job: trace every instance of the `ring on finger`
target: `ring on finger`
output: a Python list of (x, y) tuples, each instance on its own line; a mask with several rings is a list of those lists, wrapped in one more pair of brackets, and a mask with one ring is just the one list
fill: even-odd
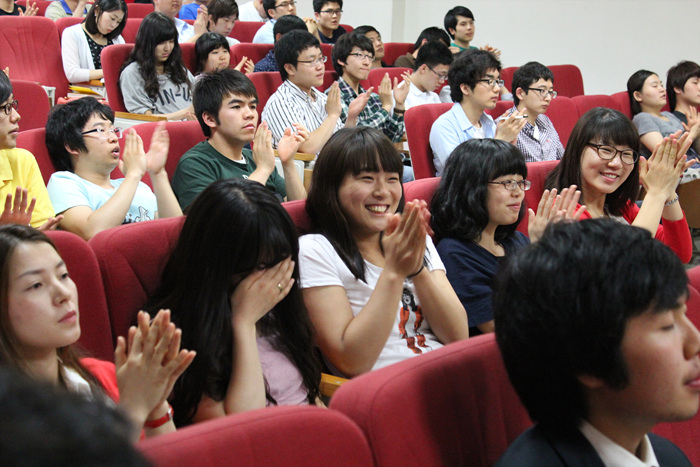
[(277, 287), (279, 289), (280, 293), (284, 288), (280, 282), (279, 284), (278, 282)]

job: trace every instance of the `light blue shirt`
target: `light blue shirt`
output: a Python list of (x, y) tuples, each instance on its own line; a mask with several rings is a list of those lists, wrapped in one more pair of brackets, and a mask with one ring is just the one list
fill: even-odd
[(187, 41), (194, 36), (194, 27), (181, 19), (177, 18), (173, 18), (176, 28), (178, 32), (178, 42), (182, 43)]
[(276, 21), (275, 19), (270, 19), (272, 20), (266, 22), (259, 28), (254, 37), (252, 42), (255, 43), (274, 44), (274, 39), (273, 28)]
[[(448, 157), (459, 144), (475, 137), (476, 128), (467, 117), (460, 103), (454, 103), (451, 109), (436, 120), (431, 129), (429, 141), (433, 152), (435, 166), (437, 175), (441, 175)], [(496, 125), (492, 117), (483, 112), (479, 120), (486, 138), (493, 138), (495, 135)]]
[[(94, 211), (100, 208), (111, 198), (122, 183), (124, 179), (115, 179), (109, 180), (114, 189), (106, 189), (92, 183), (71, 172), (65, 171), (59, 171), (52, 175), (47, 186), (49, 196), (57, 214), (61, 213), (73, 207), (80, 206), (86, 206)], [(157, 201), (155, 196), (148, 186), (140, 181), (128, 212), (122, 224), (155, 219), (155, 215), (157, 211)]]

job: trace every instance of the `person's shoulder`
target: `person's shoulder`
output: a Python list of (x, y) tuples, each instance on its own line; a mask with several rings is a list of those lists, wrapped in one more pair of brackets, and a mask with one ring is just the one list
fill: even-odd
[(648, 436), (656, 457), (662, 467), (667, 465), (677, 467), (687, 466), (690, 467), (691, 463), (685, 454), (680, 448), (670, 441), (658, 435), (649, 432)]
[(523, 233), (519, 231), (516, 231), (512, 237), (510, 237), (510, 242), (511, 242), (516, 246), (526, 246), (530, 244), (530, 241), (528, 236), (527, 236)]
[(555, 449), (537, 426), (530, 428), (520, 435), (509, 447), (496, 463), (494, 467), (509, 467), (513, 466), (526, 467), (537, 467), (541, 466), (556, 467), (565, 465)]
[(334, 250), (330, 242), (326, 236), (322, 234), (316, 233), (309, 233), (311, 234), (306, 234), (299, 237), (299, 246), (301, 250), (302, 246), (305, 250), (312, 249), (318, 250), (329, 249)]
[(636, 123), (636, 122), (645, 121), (653, 121), (656, 117), (646, 112), (641, 112), (633, 116), (632, 121)]
[(206, 140), (196, 144), (184, 153), (181, 157), (178, 165), (183, 162), (193, 159), (197, 159), (205, 156), (211, 153), (213, 148)]
[(75, 183), (85, 180), (74, 173), (69, 171), (57, 171), (51, 175), (49, 180), (49, 184), (53, 185), (54, 183), (69, 182)]
[(124, 68), (121, 72), (121, 77), (125, 76), (130, 77), (131, 75), (135, 76), (139, 76), (139, 72), (140, 68), (138, 63), (136, 62), (132, 62)]

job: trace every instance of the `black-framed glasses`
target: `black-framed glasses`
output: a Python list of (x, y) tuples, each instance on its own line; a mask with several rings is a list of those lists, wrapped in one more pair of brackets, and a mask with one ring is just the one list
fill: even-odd
[(552, 99), (557, 97), (558, 93), (556, 91), (539, 88), (527, 88), (528, 91), (534, 91), (538, 92), (541, 98), (546, 98), (547, 95), (550, 95)]
[(86, 131), (81, 133), (81, 135), (85, 135), (89, 134), (96, 133), (98, 137), (104, 140), (108, 140), (113, 133), (117, 138), (117, 139), (121, 139), (122, 135), (122, 129), (115, 127), (107, 128), (99, 127), (94, 129)]
[(343, 10), (342, 9), (339, 9), (335, 10), (324, 10), (319, 12), (319, 13), (326, 14), (330, 16), (340, 16), (343, 12)]
[(431, 67), (426, 64), (427, 68), (431, 71), (436, 75), (437, 75), (440, 82), (444, 82), (447, 78), (448, 77), (447, 73), (443, 74), (441, 74), (437, 72)]
[(293, 6), (298, 2), (295, 1), (287, 1), (275, 6), (275, 9), (280, 8), (289, 8)]
[(17, 99), (14, 99), (14, 100), (4, 105), (0, 106), (4, 111), (6, 115), (11, 115), (13, 109), (18, 111), (18, 105), (19, 103)]
[(322, 56), (312, 60), (297, 60), (297, 63), (302, 63), (307, 64), (312, 67), (314, 67), (318, 65), (319, 64), (324, 64), (328, 61), (326, 56)]
[(369, 60), (370, 62), (374, 60), (374, 56), (370, 54), (362, 53), (349, 53), (348, 56), (354, 56), (358, 58), (358, 60), (362, 61), (365, 60)]
[(487, 78), (489, 79), (480, 79), (476, 81), (481, 82), (482, 82), (487, 84), (489, 87), (493, 87), (497, 85), (499, 86), (497, 87), (503, 87), (505, 83), (505, 81), (501, 79)]
[(621, 162), (628, 165), (633, 165), (639, 160), (639, 153), (631, 149), (619, 150), (611, 146), (591, 143), (587, 143), (587, 145), (593, 148), (601, 159), (608, 161), (613, 160), (619, 153)]
[(503, 186), (506, 190), (511, 191), (515, 191), (517, 186), (523, 191), (529, 190), (531, 186), (531, 181), (527, 180), (516, 180), (512, 179), (510, 180), (500, 181), (488, 182), (488, 184), (498, 184)]

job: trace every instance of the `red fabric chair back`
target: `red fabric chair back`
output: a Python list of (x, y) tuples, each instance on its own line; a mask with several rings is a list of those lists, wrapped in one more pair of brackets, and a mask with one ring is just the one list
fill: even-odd
[(391, 68), (377, 68), (369, 70), (368, 78), (360, 83), (364, 89), (369, 89), (370, 85), (374, 87), (374, 93), (378, 92), (379, 86), (385, 75), (388, 74), (392, 83), (392, 87), (395, 77), (401, 83), (403, 73), (412, 71), (411, 69), (403, 67), (393, 67)]
[(620, 110), (617, 102), (611, 95), (580, 95), (572, 98), (572, 100), (576, 107), (579, 117), (583, 116), (586, 112), (594, 108), (599, 107), (612, 108), (610, 109)]
[(60, 43), (56, 26), (52, 20), (44, 17), (24, 17), (2, 16), (0, 20), (0, 49), (2, 53), (0, 57), (0, 70), (9, 67), (12, 78), (36, 82), (46, 86), (56, 87), (55, 98), (65, 97), (69, 91), (68, 84), (63, 68)]
[(51, 176), (56, 170), (50, 158), (45, 141), (45, 127), (42, 127), (20, 132), (17, 138), (17, 147), (27, 150), (33, 154), (37, 162), (45, 184), (47, 184)]
[(81, 335), (78, 344), (92, 356), (102, 360), (113, 361), (113, 342), (100, 270), (94, 253), (87, 243), (79, 237), (71, 233), (63, 231), (48, 231), (48, 235), (55, 243), (59, 253), (65, 262), (68, 270), (78, 290), (79, 312)]
[(563, 96), (559, 96), (552, 100), (546, 114), (552, 122), (558, 134), (562, 144), (565, 148), (572, 130), (579, 118), (578, 112), (576, 106), (570, 98)]
[(393, 65), (397, 58), (406, 54), (407, 53), (412, 53), (414, 50), (414, 44), (410, 43), (394, 42), (384, 42), (384, 48), (385, 54), (383, 60), (386, 64)]
[(141, 19), (149, 14), (154, 11), (154, 5), (151, 3), (127, 3), (128, 19)]
[[(525, 204), (526, 208), (530, 208), (537, 213), (537, 208), (540, 200), (545, 189), (545, 181), (547, 174), (556, 167), (559, 161), (544, 161), (542, 162), (531, 162), (527, 163), (528, 174), (527, 178), (532, 184), (530, 190), (525, 192)], [(528, 236), (528, 223), (529, 213), (525, 210), (525, 215), (519, 224), (517, 230)]]
[(631, 119), (632, 118), (631, 109), (629, 98), (627, 91), (623, 91), (611, 95), (610, 97), (614, 100), (617, 105), (617, 109), (626, 115)]
[(256, 63), (263, 59), (269, 52), (273, 48), (273, 44), (259, 44), (255, 43), (241, 42), (240, 44), (236, 44), (231, 47), (230, 68), (234, 68), (244, 56)]
[(321, 92), (325, 92), (333, 83), (334, 82), (338, 80), (338, 76), (337, 72), (333, 71), (325, 71), (324, 76), (324, 80), (322, 85), (319, 89)]
[(495, 120), (513, 107), (514, 104), (513, 101), (504, 101), (498, 100), (494, 109), (487, 109), (485, 112), (491, 116)]
[(251, 43), (255, 35), (260, 28), (265, 23), (254, 21), (255, 22), (236, 21), (233, 28), (229, 34), (229, 37), (235, 38), (241, 42), (246, 42)]
[(63, 18), (58, 18), (55, 22), (57, 29), (59, 37), (62, 41), (62, 35), (65, 28), (78, 24), (82, 22), (84, 18), (65, 17)]
[(282, 203), (282, 205), (286, 210), (290, 216), (296, 227), (299, 235), (310, 233), (312, 229), (312, 223), (305, 209), (305, 200), (295, 200)]
[(344, 28), (346, 31), (346, 33), (349, 33), (353, 31), (355, 29), (351, 26), (346, 24), (340, 24), (340, 26)]
[(110, 107), (115, 111), (127, 112), (121, 91), (118, 84), (121, 69), (128, 57), (134, 47), (134, 43), (128, 43), (124, 44), (115, 44), (109, 47), (104, 48), (101, 53), (101, 59), (104, 75), (104, 81), (107, 99)]
[(420, 200), (425, 200), (429, 207), (430, 208), (433, 196), (439, 184), (441, 177), (430, 177), (428, 178), (424, 178), (406, 183), (403, 185), (405, 201)]
[(197, 70), (197, 64), (195, 50), (195, 43), (180, 43), (183, 61), (187, 69), (194, 75)]
[(580, 69), (574, 65), (569, 64), (565, 65), (550, 65), (549, 67), (554, 76), (554, 86), (560, 96), (572, 97), (584, 94), (584, 89), (582, 75)]
[(426, 178), (435, 176), (436, 172), (433, 162), (433, 154), (430, 146), (429, 137), (431, 128), (434, 121), (441, 115), (450, 110), (453, 104), (447, 103), (439, 104), (426, 104), (413, 107), (407, 110), (405, 114), (405, 125), (407, 137), (415, 178), (418, 179)]
[(196, 465), (202, 467), (226, 465), (325, 465), (330, 463), (340, 466), (374, 466), (368, 443), (360, 429), (354, 423), (341, 413), (316, 407), (284, 406), (245, 412), (201, 423), (164, 435), (148, 439), (138, 444), (138, 448), (146, 455), (155, 466), (172, 467)]
[[(126, 44), (135, 44), (135, 39), (141, 24), (143, 17), (138, 17), (132, 18), (130, 14), (127, 19), (125, 27), (122, 32), (122, 36)], [(152, 6), (153, 5), (139, 4), (133, 4), (138, 5)]]
[(89, 243), (95, 253), (102, 276), (113, 339), (126, 334), (137, 313), (147, 302), (150, 295), (154, 293), (161, 280), (162, 272), (177, 241), (185, 217), (176, 217), (124, 225), (101, 232), (92, 238)]
[(328, 71), (334, 71), (333, 63), (332, 58), (332, 49), (333, 45), (331, 44), (327, 44), (321, 43), (321, 49), (322, 53), (326, 58), (327, 56), (327, 60), (325, 64), (325, 69)]
[(514, 95), (515, 91), (512, 87), (512, 83), (514, 72), (520, 67), (506, 67), (501, 70), (500, 77), (504, 82), (505, 87)]
[(493, 333), (452, 344), (417, 358), (404, 361), (354, 378), (343, 385), (333, 396), (330, 407), (347, 415), (358, 424), (367, 437), (376, 465), (405, 465), (408, 458), (412, 465), (453, 465), (492, 466), (515, 438), (532, 424), (509, 381)]
[(45, 128), (50, 107), (49, 100), (47, 94), (43, 88), (35, 82), (11, 79), (13, 93), (14, 97), (18, 100), (20, 104), (19, 110), (21, 117), (19, 124), (19, 128), (20, 132), (37, 128)]
[[(37, 8), (37, 16), (44, 16), (47, 8), (51, 4), (52, 0), (37, 0), (33, 1), (30, 1), (30, 3), (35, 3)], [(16, 2), (19, 6), (26, 7), (26, 0), (17, 0)]]
[(279, 72), (257, 72), (249, 75), (249, 77), (255, 86), (258, 96), (259, 103), (257, 108), (259, 116), (261, 115), (265, 105), (270, 97), (283, 82), (283, 81)]

